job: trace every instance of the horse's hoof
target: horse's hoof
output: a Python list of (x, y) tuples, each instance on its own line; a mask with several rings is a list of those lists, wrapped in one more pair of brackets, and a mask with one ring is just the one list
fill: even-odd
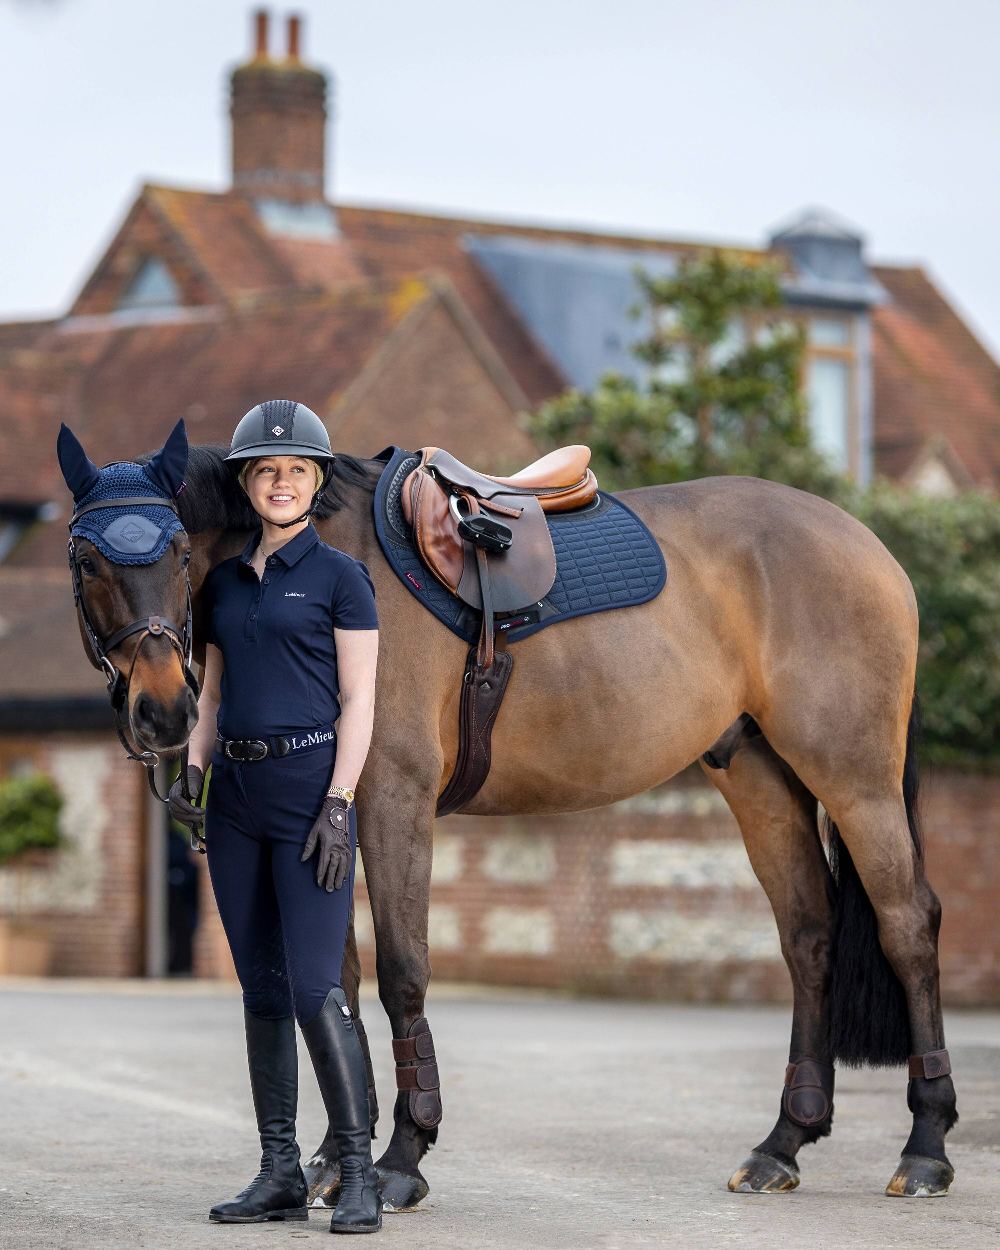
[(888, 1196), (923, 1197), (943, 1196), (948, 1194), (950, 1186), (954, 1178), (954, 1170), (947, 1162), (928, 1157), (915, 1155), (903, 1155), (895, 1173), (885, 1191)]
[(318, 1154), (302, 1166), (308, 1189), (308, 1207), (332, 1208), (336, 1206), (341, 1182), (339, 1160), (328, 1162)]
[(784, 1163), (768, 1155), (753, 1151), (741, 1166), (728, 1181), (728, 1189), (733, 1192), (746, 1193), (779, 1193), (793, 1191), (800, 1183), (799, 1169), (793, 1163)]
[(422, 1176), (418, 1173), (412, 1175), (382, 1168), (378, 1168), (380, 1194), (382, 1198), (382, 1209), (386, 1212), (403, 1212), (415, 1209), (429, 1191), (429, 1186)]

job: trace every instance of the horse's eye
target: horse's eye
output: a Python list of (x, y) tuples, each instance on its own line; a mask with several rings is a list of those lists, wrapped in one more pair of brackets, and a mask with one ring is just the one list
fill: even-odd
[(189, 566), (192, 554), (190, 550), (189, 550), (184, 553), (182, 560), (182, 567), (186, 569)]
[(96, 573), (96, 568), (92, 560), (88, 557), (84, 556), (78, 560), (78, 567), (86, 574), (91, 575)]

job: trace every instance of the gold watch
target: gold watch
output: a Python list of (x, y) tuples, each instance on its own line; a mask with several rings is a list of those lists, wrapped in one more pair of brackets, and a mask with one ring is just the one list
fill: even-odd
[(327, 793), (327, 797), (338, 797), (344, 799), (349, 806), (354, 802), (355, 790), (349, 788), (338, 786), (332, 786)]

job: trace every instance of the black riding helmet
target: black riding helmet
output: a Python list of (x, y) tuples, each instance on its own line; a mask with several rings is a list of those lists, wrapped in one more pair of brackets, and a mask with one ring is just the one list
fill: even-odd
[(225, 457), (226, 461), (241, 461), (271, 455), (297, 455), (317, 461), (324, 467), (322, 483), (314, 493), (309, 509), (299, 517), (283, 523), (273, 523), (280, 529), (297, 524), (311, 514), (332, 476), (333, 454), (327, 430), (318, 415), (304, 405), (290, 400), (270, 400), (255, 406), (240, 420), (233, 435), (229, 454)]

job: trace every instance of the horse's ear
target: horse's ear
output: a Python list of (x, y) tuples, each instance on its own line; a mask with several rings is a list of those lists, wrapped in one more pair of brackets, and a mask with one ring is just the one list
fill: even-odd
[(171, 497), (176, 495), (183, 482), (188, 460), (188, 441), (183, 419), (180, 419), (169, 435), (163, 447), (145, 463), (145, 471), (157, 481)]
[(96, 484), (99, 478), (99, 469), (89, 458), (77, 438), (65, 423), (61, 423), (57, 441), (57, 454), (62, 474), (76, 502), (82, 499)]

